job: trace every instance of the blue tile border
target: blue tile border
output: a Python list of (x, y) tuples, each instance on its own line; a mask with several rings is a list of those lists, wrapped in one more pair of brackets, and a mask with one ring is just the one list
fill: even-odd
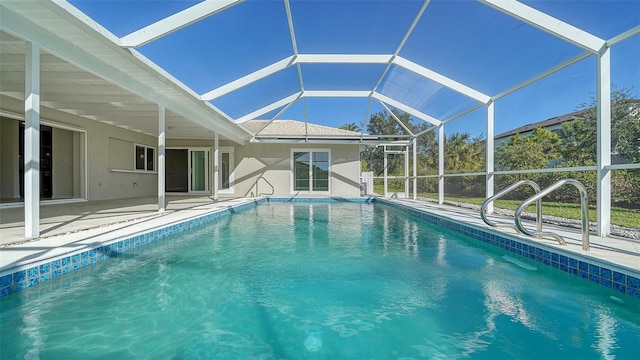
[(188, 230), (220, 218), (255, 206), (260, 203), (267, 201), (267, 199), (258, 199), (241, 204), (231, 205), (222, 209), (215, 210), (207, 214), (193, 218), (158, 229), (154, 229), (126, 238), (115, 239), (112, 243), (105, 243), (93, 249), (85, 249), (46, 260), (36, 265), (27, 265), (14, 272), (0, 276), (0, 298), (11, 294), (84, 268), (98, 262), (103, 261), (113, 256), (117, 256), (145, 245), (153, 243), (175, 234)]
[(59, 277), (101, 261), (113, 256), (117, 256), (145, 245), (153, 243), (175, 234), (188, 230), (236, 212), (250, 208), (264, 202), (327, 203), (349, 202), (358, 203), (378, 203), (395, 208), (406, 213), (446, 228), (469, 236), (527, 258), (594, 283), (640, 299), (640, 274), (626, 274), (614, 268), (610, 269), (605, 266), (589, 263), (589, 259), (574, 257), (545, 248), (543, 244), (539, 245), (532, 245), (510, 237), (506, 234), (498, 234), (464, 224), (414, 208), (373, 197), (352, 198), (336, 197), (278, 197), (276, 198), (263, 198), (217, 210), (202, 216), (177, 223), (159, 229), (155, 229), (126, 238), (122, 238), (91, 249), (86, 249), (47, 260), (35, 266), (31, 265), (14, 272), (0, 276), (0, 298)]
[(297, 197), (268, 197), (263, 200), (270, 202), (280, 202), (303, 203), (337, 203), (342, 202), (365, 203), (372, 203), (376, 201), (376, 197)]
[(552, 248), (545, 248), (545, 244), (533, 245), (522, 242), (516, 237), (511, 237), (507, 234), (499, 234), (459, 223), (441, 216), (435, 215), (423, 210), (408, 207), (405, 205), (377, 198), (373, 202), (383, 204), (443, 227), (474, 238), (553, 268), (576, 276), (591, 282), (640, 299), (640, 272), (632, 274), (630, 270), (628, 275), (621, 269), (601, 264), (590, 263), (591, 259), (580, 257), (576, 254), (568, 255), (561, 252), (557, 252)]

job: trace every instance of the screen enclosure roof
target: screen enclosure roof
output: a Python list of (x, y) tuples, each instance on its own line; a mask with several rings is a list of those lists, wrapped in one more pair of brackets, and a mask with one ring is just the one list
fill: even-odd
[(2, 2), (2, 62), (0, 84), (1, 95), (19, 100), (26, 40), (42, 45), (42, 104), (149, 134), (157, 134), (157, 103), (166, 106), (169, 138), (211, 138), (214, 128), (224, 137), (239, 142), (258, 136), (260, 129), (251, 132), (239, 125), (249, 121), (295, 120), (333, 127), (349, 123), (366, 133), (369, 116), (380, 111), (401, 110), (432, 127), (451, 122), (559, 71), (596, 56), (605, 49), (640, 33), (640, 1), (520, 1), (500, 0), (458, 1), (310, 1), (294, 0), (252, 1), (230, 0), (180, 1), (149, 1), (24, 0)]

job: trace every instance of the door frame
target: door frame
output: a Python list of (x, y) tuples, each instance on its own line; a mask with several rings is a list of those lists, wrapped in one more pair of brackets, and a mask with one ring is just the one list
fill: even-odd
[[(211, 194), (210, 177), (210, 159), (211, 149), (204, 147), (189, 147), (188, 150), (188, 173), (189, 177), (188, 186), (188, 194)], [(205, 190), (193, 190), (192, 173), (193, 175), (192, 162), (192, 156), (193, 152), (199, 152), (204, 150), (205, 156), (205, 167), (204, 172), (205, 180), (204, 178)]]
[[(167, 147), (165, 149), (183, 150), (187, 150), (187, 175), (188, 181), (187, 186), (188, 192), (167, 192), (167, 194), (174, 195), (182, 195), (186, 194), (199, 195), (207, 195), (211, 194), (211, 168), (212, 170), (211, 162), (211, 158), (212, 148), (208, 147), (175, 146)], [(196, 191), (192, 190), (192, 151), (204, 151), (206, 159), (205, 160), (205, 190), (201, 191)]]

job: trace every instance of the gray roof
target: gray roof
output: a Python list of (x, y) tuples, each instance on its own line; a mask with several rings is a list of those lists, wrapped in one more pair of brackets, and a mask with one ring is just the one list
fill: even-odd
[[(352, 131), (314, 124), (291, 120), (275, 120), (269, 123), (269, 120), (251, 120), (241, 124), (243, 127), (254, 135), (259, 132), (258, 136), (274, 136), (278, 135), (283, 136), (326, 136), (330, 137), (334, 136), (339, 137), (359, 137), (362, 135), (358, 132)], [(260, 131), (268, 122), (269, 124), (264, 130)]]
[(535, 130), (537, 127), (541, 127), (545, 128), (564, 123), (564, 122), (576, 120), (581, 119), (583, 114), (587, 109), (576, 111), (571, 113), (555, 117), (545, 120), (525, 125), (502, 133), (495, 136), (494, 138), (497, 139), (507, 138), (517, 134), (520, 134)]

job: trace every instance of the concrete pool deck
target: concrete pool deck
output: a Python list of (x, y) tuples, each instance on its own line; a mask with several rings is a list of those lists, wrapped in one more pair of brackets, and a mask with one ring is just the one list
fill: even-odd
[(257, 199), (245, 198), (215, 201), (210, 197), (167, 196), (166, 212), (158, 213), (157, 197), (45, 205), (41, 207), (41, 219), (40, 223), (41, 237), (28, 240), (24, 239), (24, 211), (23, 207), (4, 208), (0, 209), (0, 273), (5, 273), (10, 269), (33, 263), (49, 258), (100, 244), (110, 240), (184, 221), (194, 217), (241, 204), (255, 201)]
[[(180, 222), (194, 217), (230, 207), (255, 201), (255, 198), (239, 198), (215, 202), (209, 197), (168, 196), (167, 211), (163, 213), (157, 213), (157, 201), (155, 197), (106, 201), (53, 204), (41, 207), (41, 238), (24, 240), (24, 211), (22, 207), (0, 209), (0, 273), (5, 273), (13, 269), (67, 253), (96, 246), (110, 240)], [(602, 238), (591, 234), (591, 251), (582, 251), (580, 230), (546, 224), (543, 224), (543, 230), (557, 232), (567, 240), (567, 246), (561, 246), (553, 239), (533, 239), (529, 237), (520, 237), (528, 241), (542, 244), (586, 257), (627, 268), (636, 272), (640, 271), (640, 241), (615, 237)], [(498, 230), (483, 223), (477, 211), (464, 208), (411, 199), (384, 199), (392, 202), (446, 217), (464, 224), (485, 229)], [(513, 223), (512, 218), (495, 215), (490, 218), (499, 223)], [(515, 231), (507, 229), (499, 230), (507, 234), (515, 235)], [(528, 228), (534, 228), (530, 222)]]
[[(582, 251), (582, 237), (581, 230), (573, 228), (542, 223), (543, 231), (555, 232), (564, 238), (567, 243), (567, 246), (560, 245), (552, 238), (539, 239), (517, 234), (515, 230), (491, 227), (485, 224), (480, 217), (479, 211), (450, 205), (439, 205), (435, 202), (407, 199), (393, 199), (394, 202), (416, 209), (445, 216), (463, 224), (484, 229), (489, 229), (518, 237), (532, 243), (541, 244), (557, 249), (630, 269), (636, 272), (640, 272), (640, 241), (616, 236), (604, 237), (597, 236), (591, 231), (590, 236), (590, 251)], [(500, 224), (509, 225), (514, 225), (513, 217), (500, 215), (489, 215), (490, 220)], [(535, 229), (535, 222), (523, 220), (523, 224), (529, 229)]]

